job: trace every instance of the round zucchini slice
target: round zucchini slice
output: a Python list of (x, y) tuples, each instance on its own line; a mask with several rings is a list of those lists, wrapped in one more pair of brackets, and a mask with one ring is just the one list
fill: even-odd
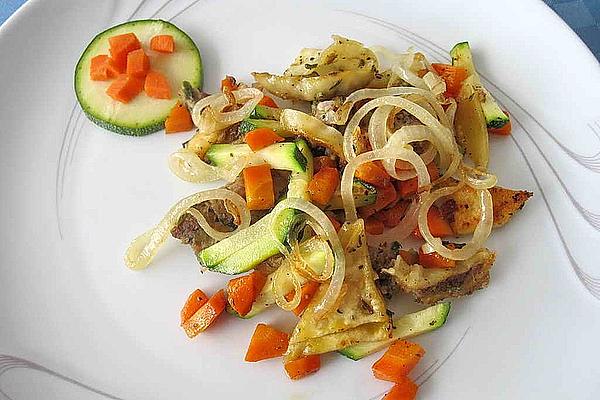
[[(120, 134), (138, 136), (146, 135), (162, 129), (166, 118), (177, 101), (177, 92), (183, 81), (189, 81), (193, 87), (201, 87), (203, 73), (200, 53), (193, 41), (188, 35), (171, 23), (161, 20), (137, 20), (115, 26), (97, 35), (86, 48), (76, 66), (74, 83), (77, 99), (88, 118), (101, 127)], [(170, 83), (172, 99), (157, 99), (148, 97), (143, 91), (127, 104), (111, 99), (105, 92), (112, 81), (93, 81), (90, 77), (90, 62), (93, 57), (100, 54), (109, 54), (109, 37), (131, 32), (136, 35), (150, 60), (151, 69), (162, 73)], [(175, 52), (166, 54), (150, 50), (150, 39), (156, 35), (172, 35), (175, 43)]]

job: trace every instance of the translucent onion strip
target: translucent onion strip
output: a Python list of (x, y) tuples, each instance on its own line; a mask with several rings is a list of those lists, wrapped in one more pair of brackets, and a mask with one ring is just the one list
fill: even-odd
[(320, 303), (316, 305), (315, 310), (317, 317), (321, 316), (332, 309), (341, 292), (345, 276), (345, 255), (339, 238), (331, 222), (325, 213), (313, 204), (305, 200), (297, 198), (289, 198), (282, 201), (273, 209), (272, 213), (275, 217), (282, 211), (286, 209), (295, 209), (303, 212), (312, 217), (315, 221), (323, 230), (326, 238), (329, 242), (334, 255), (335, 263), (330, 282), (326, 292)]
[(485, 242), (490, 235), (493, 223), (493, 208), (492, 197), (488, 190), (478, 190), (477, 193), (479, 198), (480, 206), (481, 218), (476, 227), (472, 239), (465, 246), (459, 249), (449, 249), (443, 245), (442, 240), (433, 236), (430, 231), (427, 221), (427, 217), (429, 209), (435, 201), (441, 198), (452, 194), (462, 187), (460, 184), (455, 186), (441, 188), (423, 197), (423, 203), (419, 210), (418, 221), (419, 229), (423, 237), (433, 250), (442, 256), (454, 260), (466, 260), (475, 254), (478, 250), (482, 248)]
[[(125, 253), (125, 264), (132, 269), (142, 269), (149, 265), (151, 261), (157, 253), (159, 249), (168, 237), (172, 228), (176, 225), (180, 217), (196, 204), (209, 200), (229, 200), (237, 207), (241, 222), (235, 230), (227, 233), (223, 232), (221, 233), (227, 236), (232, 235), (249, 226), (250, 222), (250, 213), (243, 198), (236, 193), (225, 189), (215, 189), (197, 193), (189, 196), (181, 200), (171, 207), (171, 208), (158, 224), (132, 241)], [(202, 227), (202, 221), (199, 222)]]
[[(420, 156), (425, 164), (429, 164), (433, 159), (437, 153), (440, 154), (440, 167), (445, 170), (449, 167), (450, 159), (459, 156), (458, 154), (453, 152), (453, 148), (446, 143), (442, 142), (428, 127), (419, 125), (412, 125), (408, 126), (404, 126), (392, 134), (386, 146), (392, 148), (403, 148), (410, 143), (420, 141), (428, 141), (433, 146), (429, 146), (429, 152)], [(398, 161), (388, 160), (384, 160), (383, 165), (387, 172), (393, 177), (400, 180), (405, 180), (410, 179), (416, 176), (416, 172), (412, 168), (412, 164), (408, 163), (401, 163), (403, 170), (412, 169), (404, 173), (396, 171)]]
[[(385, 105), (395, 106), (404, 110), (416, 117), (420, 122), (431, 129), (433, 133), (446, 142), (446, 146), (451, 146), (450, 141), (454, 142), (454, 137), (451, 131), (440, 123), (437, 119), (426, 110), (417, 104), (411, 101), (401, 97), (386, 96), (373, 99), (367, 103), (356, 112), (348, 123), (345, 130), (344, 137), (344, 154), (347, 161), (357, 156), (352, 145), (354, 135), (359, 126), (360, 121), (372, 110)], [(442, 112), (445, 119), (445, 113)]]
[(203, 112), (206, 107), (210, 107), (214, 114), (214, 119), (225, 127), (241, 121), (249, 116), (252, 111), (264, 95), (260, 90), (253, 88), (244, 88), (232, 91), (236, 101), (239, 104), (245, 101), (244, 105), (240, 109), (227, 112), (221, 112), (229, 103), (227, 97), (222, 93), (214, 94), (203, 99), (196, 103), (192, 111), (192, 120), (197, 127), (201, 127), (203, 124), (202, 120), (203, 116)]
[(493, 187), (497, 184), (497, 176), (481, 170), (463, 164), (460, 169), (462, 181), (471, 187), (478, 190), (489, 189)]
[(208, 164), (199, 157), (195, 152), (185, 149), (181, 149), (169, 156), (168, 163), (170, 169), (176, 176), (185, 181), (193, 183), (205, 183), (217, 181), (222, 179), (228, 182), (233, 182), (246, 166), (253, 161), (254, 154), (242, 156), (233, 163), (231, 163), (232, 169), (227, 169), (222, 167), (218, 167)]
[(366, 152), (356, 157), (349, 162), (344, 169), (341, 181), (341, 194), (347, 221), (352, 222), (358, 219), (355, 202), (352, 192), (352, 185), (355, 172), (359, 165), (368, 162), (378, 160), (391, 159), (407, 161), (412, 164), (417, 174), (418, 184), (418, 192), (429, 187), (430, 183), (430, 177), (425, 164), (418, 154), (411, 150), (403, 148), (387, 147), (383, 149)]
[(393, 106), (387, 105), (376, 108), (369, 121), (368, 136), (369, 141), (373, 150), (380, 149), (384, 147), (387, 141), (388, 135), (388, 120), (394, 108)]
[(442, 107), (439, 104), (437, 100), (430, 91), (413, 87), (391, 87), (380, 89), (361, 89), (354, 92), (347, 97), (344, 103), (336, 112), (336, 119), (331, 122), (340, 125), (346, 124), (351, 110), (357, 102), (367, 99), (373, 99), (386, 96), (403, 96), (416, 95), (424, 97), (434, 110), (436, 115), (442, 124), (447, 127), (451, 127)]
[[(314, 281), (321, 282), (325, 281), (332, 276), (335, 263), (334, 256), (326, 239), (319, 236), (314, 236), (298, 245), (297, 242), (291, 255), (290, 260), (292, 268), (305, 277)], [(314, 266), (319, 266), (321, 270), (315, 270)]]
[(457, 108), (457, 103), (455, 102), (457, 101), (452, 98), (449, 99), (449, 104), (445, 111), (447, 118), (452, 125), (453, 126), (454, 124), (455, 116)]
[[(272, 284), (272, 288), (276, 304), (281, 308), (287, 311), (290, 311), (296, 308), (300, 303), (302, 294), (300, 278), (296, 274), (294, 270), (290, 266), (289, 262), (286, 258), (274, 273)], [(293, 290), (294, 297), (290, 300), (286, 299), (286, 294)]]
[[(436, 147), (429, 143), (428, 143), (424, 152), (419, 155), (423, 160), (426, 165), (427, 165), (433, 161), (438, 153)], [(412, 170), (412, 164), (402, 161), (396, 161), (395, 166), (396, 170)], [(412, 176), (415, 176), (414, 171)]]

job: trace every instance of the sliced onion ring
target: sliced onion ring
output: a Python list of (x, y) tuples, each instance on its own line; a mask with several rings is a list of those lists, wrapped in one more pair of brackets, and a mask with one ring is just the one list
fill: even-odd
[[(300, 303), (302, 294), (300, 279), (295, 272), (290, 266), (289, 262), (286, 258), (274, 273), (272, 284), (272, 288), (276, 304), (281, 308), (287, 311), (290, 311), (296, 308)], [(290, 300), (286, 299), (286, 294), (293, 290), (294, 297)]]
[(332, 309), (341, 292), (345, 276), (345, 255), (339, 238), (331, 222), (325, 213), (313, 204), (305, 200), (297, 198), (289, 198), (278, 203), (272, 212), (274, 219), (282, 211), (286, 209), (295, 209), (303, 212), (313, 218), (318, 225), (322, 228), (325, 234), (323, 237), (329, 241), (334, 256), (335, 262), (329, 285), (325, 294), (320, 303), (316, 305), (315, 310), (316, 317), (320, 317)]
[(434, 191), (424, 197), (422, 206), (420, 207), (418, 217), (418, 224), (421, 234), (426, 241), (438, 254), (449, 259), (456, 260), (465, 260), (469, 258), (482, 248), (485, 242), (490, 235), (493, 223), (493, 208), (492, 197), (488, 190), (477, 190), (480, 203), (481, 218), (476, 227), (471, 241), (461, 248), (452, 250), (444, 246), (440, 238), (433, 237), (429, 229), (427, 221), (427, 217), (429, 209), (437, 199), (453, 194), (461, 188), (462, 184), (454, 186), (441, 188)]
[(493, 187), (497, 184), (497, 176), (481, 170), (477, 168), (475, 168), (462, 164), (460, 169), (461, 175), (461, 180), (468, 185), (473, 188), (477, 190), (489, 189)]
[[(427, 160), (422, 154), (420, 156), (425, 164), (429, 164), (435, 156), (436, 152), (440, 155), (440, 165), (442, 169), (448, 169), (450, 160), (459, 154), (453, 154), (451, 148), (448, 148), (428, 127), (420, 125), (411, 125), (409, 126), (404, 126), (392, 134), (385, 147), (395, 148), (400, 147), (405, 148), (410, 143), (417, 141), (429, 141), (435, 147), (432, 154), (427, 155)], [(415, 177), (416, 173), (410, 163), (402, 163), (410, 168), (409, 172), (400, 172), (395, 169), (399, 161), (388, 160), (384, 160), (383, 164), (387, 172), (393, 177), (400, 180), (406, 180)]]
[[(230, 232), (220, 232), (227, 236), (232, 235), (243, 229), (247, 228), (250, 223), (250, 213), (243, 198), (236, 193), (226, 189), (214, 189), (193, 194), (179, 201), (168, 211), (159, 224), (142, 234), (132, 241), (126, 251), (124, 259), (127, 266), (132, 269), (142, 269), (147, 267), (165, 241), (168, 237), (172, 228), (176, 225), (180, 217), (196, 204), (209, 200), (230, 200), (237, 208), (241, 218), (241, 222), (236, 229)], [(198, 222), (202, 227), (202, 221)]]
[(446, 116), (443, 109), (430, 91), (414, 87), (391, 87), (380, 89), (361, 89), (354, 92), (347, 97), (344, 103), (336, 112), (336, 117), (331, 122), (337, 125), (344, 125), (347, 121), (351, 110), (356, 103), (362, 100), (371, 99), (387, 96), (406, 96), (417, 95), (423, 97), (432, 107), (435, 111), (437, 117), (444, 126), (450, 128), (451, 125)]
[[(332, 276), (335, 263), (334, 256), (327, 240), (319, 236), (314, 236), (300, 244), (296, 244), (290, 258), (290, 262), (293, 269), (298, 273), (313, 281), (322, 282), (327, 280)], [(310, 256), (324, 252), (325, 262), (320, 271), (316, 271), (310, 261)]]
[(254, 153), (242, 156), (236, 160), (236, 162), (231, 163), (232, 168), (228, 169), (211, 165), (202, 160), (195, 152), (185, 149), (181, 149), (169, 155), (168, 164), (170, 169), (176, 176), (185, 181), (195, 183), (205, 183), (217, 181), (222, 179), (228, 182), (233, 182), (246, 166), (254, 161)]
[[(450, 140), (454, 142), (454, 137), (451, 131), (426, 110), (422, 107), (415, 103), (402, 97), (384, 96), (372, 100), (367, 103), (356, 112), (347, 124), (344, 135), (344, 144), (343, 149), (346, 160), (350, 160), (356, 156), (353, 146), (353, 137), (360, 122), (370, 111), (384, 105), (391, 105), (405, 110), (414, 116), (422, 123), (431, 129), (432, 132), (442, 140), (446, 139), (444, 142), (446, 146), (450, 146)], [(442, 110), (443, 117), (446, 117)]]
[(215, 115), (215, 120), (226, 126), (231, 125), (240, 121), (249, 116), (252, 111), (264, 95), (260, 90), (253, 88), (242, 88), (244, 89), (235, 90), (231, 92), (235, 97), (236, 102), (240, 103), (245, 100), (245, 104), (240, 109), (228, 112), (222, 112), (223, 108), (229, 105), (229, 101), (223, 93), (214, 94), (198, 101), (194, 106), (192, 113), (192, 120), (197, 127), (202, 126), (202, 111), (207, 107), (211, 107)]
[(411, 150), (404, 148), (398, 148), (386, 147), (385, 149), (375, 150), (363, 153), (350, 161), (346, 166), (343, 172), (341, 182), (341, 194), (347, 221), (354, 222), (357, 218), (356, 206), (352, 192), (352, 185), (355, 172), (359, 165), (371, 161), (387, 159), (399, 159), (411, 163), (414, 167), (417, 174), (419, 191), (429, 188), (430, 182), (430, 177), (425, 164), (418, 154)]

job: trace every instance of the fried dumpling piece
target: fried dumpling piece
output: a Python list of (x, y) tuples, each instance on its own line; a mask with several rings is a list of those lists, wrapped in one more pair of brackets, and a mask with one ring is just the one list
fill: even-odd
[[(465, 186), (447, 198), (441, 205), (440, 210), (447, 221), (449, 221), (454, 233), (458, 235), (464, 235), (473, 233), (480, 219), (479, 200), (475, 190), (465, 185)], [(489, 190), (492, 198), (494, 210), (494, 228), (500, 227), (507, 223), (512, 217), (517, 212), (524, 207), (525, 203), (534, 193), (523, 190), (513, 190), (497, 186)]]
[(275, 75), (268, 73), (252, 73), (259, 86), (279, 97), (286, 99), (310, 101), (328, 99), (338, 96), (348, 95), (358, 89), (365, 87), (376, 78), (378, 66), (377, 56), (370, 50), (358, 42), (335, 35), (332, 37), (335, 42), (324, 50), (314, 49), (303, 49), (283, 75)]
[(495, 253), (484, 247), (467, 260), (457, 261), (455, 267), (446, 269), (440, 268), (425, 268), (418, 264), (408, 265), (402, 257), (397, 257), (394, 267), (382, 271), (387, 274), (392, 275), (401, 290), (414, 296), (416, 301), (427, 305), (434, 304), (444, 299), (472, 294), (475, 291), (487, 287), (490, 277), (489, 272), (495, 260)]
[(388, 338), (391, 331), (391, 321), (386, 312), (386, 307), (383, 299), (374, 282), (376, 276), (370, 264), (363, 222), (359, 220), (352, 224), (346, 224), (340, 231), (340, 238), (346, 254), (346, 270), (344, 286), (335, 308), (320, 318), (315, 316), (315, 307), (321, 300), (325, 294), (328, 285), (322, 285), (300, 319), (291, 336), (286, 356), (288, 360), (295, 359), (303, 355), (318, 354), (334, 351), (365, 341), (376, 341)]

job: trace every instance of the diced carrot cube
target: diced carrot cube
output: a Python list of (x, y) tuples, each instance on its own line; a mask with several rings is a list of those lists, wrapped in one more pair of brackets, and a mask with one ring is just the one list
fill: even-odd
[(398, 340), (392, 344), (380, 359), (372, 366), (372, 370), (375, 377), (379, 379), (394, 382), (401, 382), (417, 364), (425, 354), (425, 350), (418, 344), (404, 340)]
[(320, 368), (320, 355), (308, 355), (285, 363), (284, 367), (285, 367), (286, 372), (290, 379), (296, 380), (304, 377), (319, 370)]
[(147, 74), (145, 79), (144, 88), (145, 93), (150, 97), (158, 99), (171, 99), (171, 91), (169, 83), (166, 77), (161, 73), (156, 71), (150, 70)]
[(165, 130), (166, 134), (178, 132), (183, 132), (191, 130), (194, 126), (191, 116), (187, 108), (179, 103), (171, 110), (171, 111), (165, 122)]
[(113, 60), (107, 55), (98, 55), (92, 58), (90, 64), (90, 79), (98, 81), (103, 81), (108, 80), (114, 78), (119, 75), (119, 71)]
[(124, 103), (128, 103), (141, 92), (144, 84), (143, 80), (139, 78), (125, 74), (121, 74), (115, 79), (107, 89), (106, 93), (115, 100)]
[(257, 325), (252, 337), (245, 357), (245, 361), (250, 362), (254, 362), (282, 356), (287, 350), (289, 339), (289, 335), (274, 328), (268, 325), (262, 323)]
[(190, 294), (185, 304), (181, 311), (181, 325), (183, 325), (186, 321), (190, 319), (192, 315), (196, 313), (208, 300), (208, 296), (206, 296), (202, 290), (197, 289)]
[(274, 192), (273, 183), (270, 166), (268, 163), (259, 165), (248, 167), (243, 170), (243, 174), (247, 206), (251, 210), (263, 210), (272, 208), (274, 204)]
[(111, 57), (114, 61), (120, 72), (124, 72), (126, 70), (127, 58), (128, 53), (141, 48), (141, 44), (134, 33), (127, 33), (125, 34), (117, 35), (109, 38), (110, 49), (109, 49)]
[(175, 49), (175, 45), (174, 40), (172, 35), (157, 35), (151, 38), (150, 45), (151, 49), (155, 51), (166, 53), (173, 53)]
[(408, 377), (404, 377), (400, 382), (396, 383), (392, 389), (384, 396), (382, 400), (413, 400), (416, 398), (416, 394), (418, 390), (418, 386)]
[(145, 53), (143, 49), (139, 49), (131, 51), (127, 55), (127, 60), (126, 73), (129, 75), (135, 76), (139, 78), (144, 78), (148, 72), (150, 68), (150, 62), (148, 57)]
[(214, 323), (214, 322), (222, 313), (225, 309), (227, 302), (223, 288), (216, 293), (189, 318), (182, 326), (188, 336), (192, 338), (205, 330)]

